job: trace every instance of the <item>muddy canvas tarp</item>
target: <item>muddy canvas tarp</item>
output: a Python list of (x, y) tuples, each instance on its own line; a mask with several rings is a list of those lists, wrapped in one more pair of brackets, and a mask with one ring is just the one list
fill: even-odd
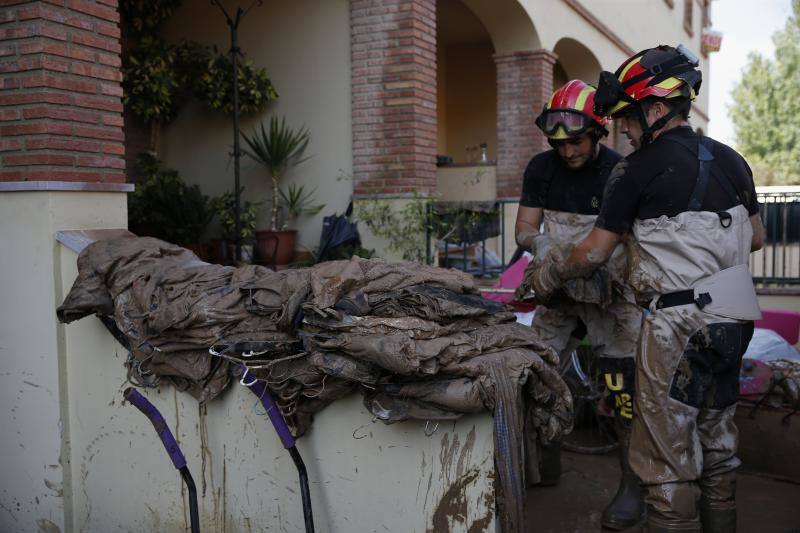
[[(245, 338), (249, 340), (289, 340), (294, 338), (282, 326), (297, 312), (301, 300), (293, 295), (307, 292), (307, 276), (300, 271), (276, 273), (262, 267), (248, 266), (240, 269), (204, 263), (188, 250), (151, 238), (100, 241), (87, 247), (78, 259), (79, 276), (57, 313), (60, 320), (67, 323), (90, 314), (112, 316), (117, 327), (128, 339), (131, 352), (129, 371), (138, 382), (147, 381), (148, 377), (166, 377), (182, 389), (186, 389), (201, 401), (209, 401), (227, 388), (230, 374), (227, 361), (209, 355), (208, 348), (221, 338)], [(257, 280), (271, 288), (259, 291), (259, 299), (251, 298), (246, 288)]]
[(149, 237), (96, 242), (85, 249), (78, 259), (79, 276), (57, 315), (65, 323), (92, 314), (109, 317), (130, 342), (129, 372), (141, 382), (155, 376), (169, 379), (204, 402), (216, 397), (229, 385), (230, 377), (244, 366), (249, 374), (265, 381), (293, 431), (299, 436), (311, 426), (313, 415), (333, 401), (359, 389), (364, 395), (364, 403), (373, 415), (387, 423), (410, 419), (445, 420), (485, 410), (494, 414), (498, 499), (505, 531), (521, 531), (524, 521), (523, 428), (528, 427), (547, 444), (571, 426), (571, 396), (557, 373), (557, 355), (528, 328), (515, 323), (509, 308), (479, 296), (472, 278), (464, 273), (416, 264), (358, 259), (323, 263), (312, 268), (274, 272), (256, 265), (237, 268), (202, 263), (189, 251)]

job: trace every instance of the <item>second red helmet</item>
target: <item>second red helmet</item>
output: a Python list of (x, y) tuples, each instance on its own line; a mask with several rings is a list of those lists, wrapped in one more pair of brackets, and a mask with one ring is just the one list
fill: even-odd
[(594, 113), (594, 104), (595, 88), (580, 80), (571, 80), (554, 92), (544, 107), (543, 112), (536, 118), (536, 124), (549, 139), (557, 140), (575, 137), (593, 128), (599, 131), (603, 135), (609, 134), (605, 127), (606, 119)]

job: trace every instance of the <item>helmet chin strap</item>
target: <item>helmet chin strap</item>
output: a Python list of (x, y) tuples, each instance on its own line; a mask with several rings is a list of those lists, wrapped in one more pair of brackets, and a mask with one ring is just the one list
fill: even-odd
[(647, 118), (640, 101), (633, 104), (636, 106), (638, 119), (643, 132), (642, 136), (639, 143), (643, 147), (649, 144), (653, 141), (653, 136), (657, 131), (661, 129), (674, 117), (683, 112), (687, 105), (691, 105), (690, 102), (677, 106), (672, 109), (665, 115), (658, 119), (651, 125), (647, 125)]

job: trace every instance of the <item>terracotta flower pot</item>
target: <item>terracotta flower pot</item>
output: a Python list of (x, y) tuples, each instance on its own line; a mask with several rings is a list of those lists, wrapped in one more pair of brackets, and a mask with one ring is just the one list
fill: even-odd
[(291, 262), (294, 256), (294, 251), (296, 240), (296, 230), (284, 230), (278, 231), (264, 230), (255, 232), (256, 240), (256, 251), (259, 262), (269, 265), (285, 265)]
[(211, 245), (204, 243), (186, 243), (181, 246), (191, 251), (200, 259), (207, 262), (210, 260), (211, 254)]

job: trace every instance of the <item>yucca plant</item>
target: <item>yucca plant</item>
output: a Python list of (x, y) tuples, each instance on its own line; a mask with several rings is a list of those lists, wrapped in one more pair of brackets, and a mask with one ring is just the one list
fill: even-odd
[(286, 220), (284, 227), (288, 226), (289, 221), (294, 220), (299, 217), (305, 215), (317, 215), (325, 206), (325, 204), (313, 205), (316, 188), (306, 192), (304, 185), (297, 186), (290, 183), (285, 191), (280, 189), (280, 204), (286, 211)]
[(263, 124), (250, 136), (242, 135), (250, 150), (244, 150), (245, 154), (265, 167), (270, 175), (272, 187), (271, 231), (278, 231), (278, 226), (280, 195), (279, 183), (281, 178), (290, 167), (300, 164), (308, 158), (303, 156), (311, 135), (305, 126), (296, 131), (286, 125), (285, 118), (278, 118), (273, 116), (270, 120), (268, 131)]

